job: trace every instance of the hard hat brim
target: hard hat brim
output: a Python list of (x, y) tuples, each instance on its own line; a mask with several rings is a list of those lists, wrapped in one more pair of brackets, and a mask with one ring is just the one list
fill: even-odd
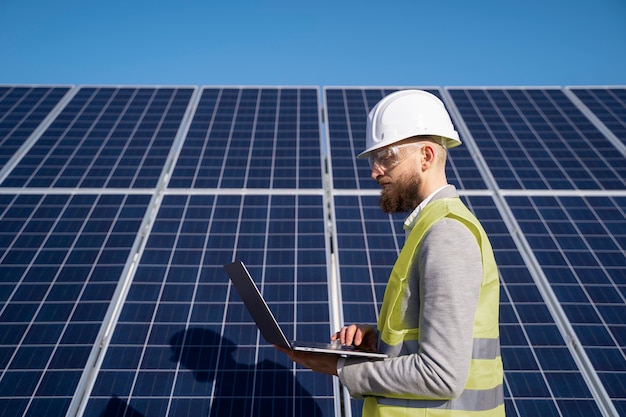
[[(393, 145), (403, 140), (414, 138), (418, 139), (418, 138), (422, 137), (426, 138), (434, 135), (417, 135), (415, 136), (411, 136), (401, 140), (396, 140), (384, 141), (377, 144), (363, 151), (357, 155), (357, 158), (364, 158), (368, 157), (372, 153), (387, 146)], [(448, 149), (456, 147), (462, 144), (461, 140), (457, 137), (458, 138), (452, 138), (440, 136), (441, 138), (445, 140), (445, 147)]]

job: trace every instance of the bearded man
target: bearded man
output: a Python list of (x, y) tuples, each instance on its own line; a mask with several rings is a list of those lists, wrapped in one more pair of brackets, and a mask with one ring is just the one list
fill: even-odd
[(368, 114), (366, 139), (367, 149), (358, 156), (370, 158), (371, 176), (381, 186), (380, 208), (387, 213), (410, 212), (405, 222), (406, 240), (390, 275), (377, 325), (361, 324), (346, 326), (331, 336), (331, 340), (359, 349), (387, 353), (388, 359), (370, 360), (282, 350), (293, 360), (315, 371), (336, 375), (354, 398), (364, 398), (363, 416), (465, 416), (504, 417), (503, 372), (499, 341), (499, 275), (490, 242), (480, 223), (462, 202), (454, 186), (448, 184), (445, 171), (448, 149), (460, 145), (461, 141), (442, 102), (432, 94), (419, 90), (402, 90), (384, 97)]

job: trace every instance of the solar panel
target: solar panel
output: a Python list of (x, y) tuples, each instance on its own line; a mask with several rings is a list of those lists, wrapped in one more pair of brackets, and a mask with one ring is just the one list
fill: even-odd
[(0, 86), (0, 168), (4, 166), (29, 137), (69, 90), (69, 87), (52, 87)]
[(452, 89), (448, 90), (500, 189), (569, 189), (622, 190), (626, 185), (626, 168), (623, 155), (618, 152), (614, 146), (567, 97), (561, 89)]
[(569, 88), (584, 104), (595, 115), (599, 118), (624, 145), (626, 145), (626, 88)]
[(626, 325), (623, 319), (626, 315), (626, 213), (626, 197), (560, 197), (518, 196), (507, 199), (522, 231), (578, 337), (580, 342), (613, 401), (622, 412), (626, 410)]
[[(386, 216), (378, 207), (378, 191), (366, 161), (354, 158), (365, 146), (365, 119), (370, 107), (398, 87), (325, 87), (278, 87), (0, 86), (0, 416), (110, 416), (267, 415), (360, 416), (360, 401), (349, 399), (335, 379), (295, 366), (260, 338), (255, 326), (221, 267), (236, 258), (245, 261), (290, 338), (324, 340), (341, 323), (376, 322), (389, 272), (404, 241), (403, 215)], [(428, 88), (445, 102), (465, 145), (449, 151), (447, 177), (485, 226), (494, 248), (502, 280), (500, 313), (507, 416), (603, 416), (626, 415), (626, 336), (623, 320), (626, 307), (626, 205), (624, 149), (624, 88), (510, 88)]]
[(245, 262), (289, 338), (323, 340), (330, 335), (327, 277), (327, 255), (323, 197), (319, 195), (167, 195), (162, 203), (85, 412), (84, 416), (100, 416), (108, 405), (112, 391), (131, 406), (151, 416), (224, 415), (266, 415), (269, 409), (272, 415), (335, 416), (332, 381), (330, 377), (295, 368), (286, 357), (260, 339), (255, 325), (223, 271), (222, 265), (236, 258)]
[(95, 342), (135, 239), (149, 199), (148, 195), (136, 195), (0, 194), (0, 341), (0, 399), (2, 416), (62, 416), (66, 413)]
[(370, 195), (345, 195), (337, 194), (334, 199), (334, 205), (336, 226), (337, 252), (342, 292), (343, 314), (345, 323), (376, 323), (381, 305), (389, 273), (404, 242), (404, 231), (399, 217), (386, 215), (378, 207), (378, 197)]
[(154, 187), (161, 173), (193, 91), (191, 88), (147, 88), (82, 87), (4, 181), (1, 186), (8, 187), (146, 188)]
[(173, 188), (231, 188), (322, 189), (321, 151), (318, 90), (314, 88), (204, 88), (169, 185)]

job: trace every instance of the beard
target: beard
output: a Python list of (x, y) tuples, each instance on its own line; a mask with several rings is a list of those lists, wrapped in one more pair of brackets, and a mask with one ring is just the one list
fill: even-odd
[(419, 180), (415, 178), (409, 177), (407, 178), (400, 178), (395, 182), (386, 186), (381, 193), (379, 201), (379, 205), (382, 211), (389, 214), (396, 213), (404, 213), (414, 210), (420, 203), (418, 195), (419, 185)]

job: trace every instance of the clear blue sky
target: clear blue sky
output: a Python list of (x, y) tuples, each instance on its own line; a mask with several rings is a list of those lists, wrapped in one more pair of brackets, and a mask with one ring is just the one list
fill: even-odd
[(626, 85), (626, 0), (509, 0), (397, 1), (341, 0), (312, 2), (277, 0), (173, 0), (168, 2), (155, 0), (0, 0), (0, 84), (87, 84), (352, 86), (457, 86), (490, 85), (501, 86)]

